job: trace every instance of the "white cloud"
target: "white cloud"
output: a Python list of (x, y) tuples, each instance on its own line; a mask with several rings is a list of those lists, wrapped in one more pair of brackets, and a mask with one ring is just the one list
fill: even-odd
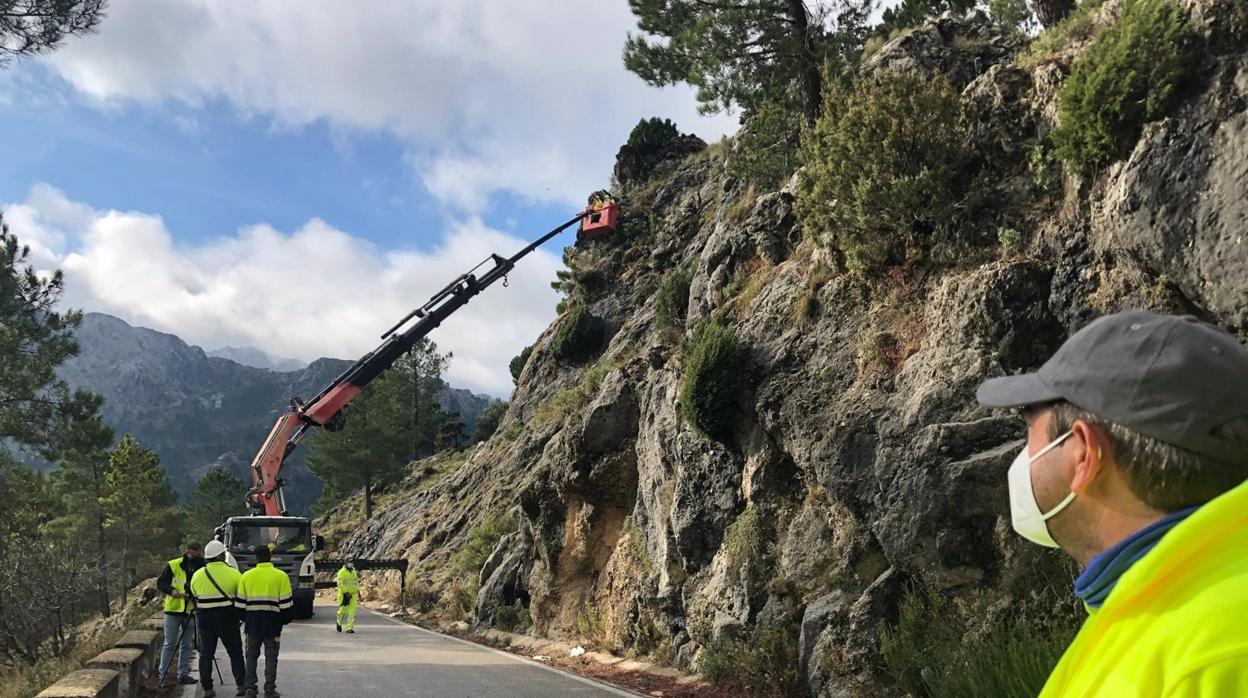
[(194, 107), (223, 99), (245, 115), (265, 118), (281, 129), (324, 120), (335, 129), (391, 133), (404, 140), (417, 175), (435, 195), (456, 206), (479, 211), (489, 192), (511, 191), (529, 199), (575, 203), (607, 180), (615, 150), (639, 118), (656, 115), (674, 118), (683, 128), (713, 139), (736, 128), (732, 117), (700, 117), (690, 88), (653, 89), (623, 68), (620, 56), (626, 32), (636, 26), (625, 0), (424, 0), (420, 3), (371, 0), (333, 6), (292, 0), (238, 3), (215, 0), (113, 0), (97, 35), (74, 40), (45, 60), (78, 90), (100, 104), (180, 102)]
[[(38, 264), (65, 269), (67, 305), (116, 314), (132, 323), (172, 333), (202, 346), (253, 345), (271, 354), (309, 360), (323, 356), (354, 358), (377, 346), (380, 333), (451, 280), (493, 252), (508, 256), (528, 242), (488, 227), (475, 217), (450, 222), (444, 242), (433, 251), (384, 250), (314, 218), (290, 234), (262, 225), (250, 226), (198, 246), (179, 245), (157, 214), (98, 210), (70, 199), (59, 189), (40, 183), (23, 202), (6, 206), (5, 216), (21, 241), (31, 243)], [(507, 360), (536, 338), (553, 317), (557, 296), (548, 286), (560, 265), (557, 242), (530, 255), (512, 272), (508, 289), (496, 283), (431, 335), (443, 351), (455, 353), (446, 378), (454, 385), (505, 396), (512, 388)]]

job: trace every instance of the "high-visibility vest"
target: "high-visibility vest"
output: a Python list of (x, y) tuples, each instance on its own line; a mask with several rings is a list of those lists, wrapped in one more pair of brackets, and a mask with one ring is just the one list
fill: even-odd
[(1168, 532), (1154, 547), (1124, 572), (1102, 606), (1093, 611), (1048, 680), (1041, 698), (1076, 697), (1130, 698), (1145, 697), (1248, 696), (1248, 562), (1248, 481), (1202, 506)]
[(273, 566), (271, 562), (262, 562), (241, 575), (236, 596), (246, 612), (271, 612), (276, 613), (292, 608), (293, 604), (291, 584), (287, 574)]
[(359, 587), (359, 576), (358, 571), (349, 570), (344, 566), (337, 572), (336, 579), (337, 591), (345, 593), (358, 593)]
[[(203, 611), (241, 606), (237, 600), (237, 589), (242, 575), (223, 561), (215, 561), (195, 572), (191, 580), (190, 589), (199, 610)], [(212, 579), (208, 577), (210, 572)], [(215, 579), (216, 585), (212, 584)], [(216, 589), (219, 584), (220, 590)]]
[[(171, 584), (172, 589), (181, 592), (185, 595), (187, 591), (187, 577), (185, 571), (182, 567), (183, 559), (179, 557), (167, 562), (173, 573)], [(186, 613), (190, 610), (192, 605), (185, 596), (178, 598), (168, 594), (164, 602), (164, 613)]]

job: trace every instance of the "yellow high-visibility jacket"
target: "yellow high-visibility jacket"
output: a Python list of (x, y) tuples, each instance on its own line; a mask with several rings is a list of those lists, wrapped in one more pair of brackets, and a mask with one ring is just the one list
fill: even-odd
[(291, 583), (286, 573), (276, 568), (269, 562), (260, 562), (253, 568), (242, 574), (237, 590), (238, 601), (245, 610), (245, 634), (261, 637), (280, 636), (282, 626), (293, 618), (293, 604)]
[(334, 580), (338, 585), (338, 598), (342, 598), (342, 593), (345, 592), (355, 594), (359, 593), (359, 570), (353, 571), (344, 567), (338, 568), (338, 575)]
[(1047, 681), (1040, 698), (1080, 698), (1090, 696), (1109, 698), (1155, 697), (1168, 698), (1248, 696), (1248, 481), (1201, 507), (1167, 533), (1154, 548), (1125, 571), (1102, 606), (1091, 614)]
[(185, 594), (180, 598), (169, 595), (165, 597), (163, 609), (165, 613), (180, 614), (186, 614), (193, 610), (193, 603), (185, 595), (188, 589), (188, 581), (186, 573), (182, 565), (184, 558), (180, 557), (168, 561), (168, 565), (172, 571), (172, 579), (171, 586), (175, 590)]
[(204, 567), (196, 571), (191, 579), (190, 589), (202, 617), (242, 618), (243, 605), (238, 601), (237, 591), (241, 578), (241, 574), (224, 562), (210, 562)]

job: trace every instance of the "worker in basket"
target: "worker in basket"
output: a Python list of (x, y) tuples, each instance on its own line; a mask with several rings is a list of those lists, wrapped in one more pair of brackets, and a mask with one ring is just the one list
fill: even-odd
[(589, 195), (585, 211), (587, 215), (583, 219), (577, 235), (577, 243), (605, 235), (616, 228), (618, 221), (618, 207), (612, 194), (606, 190), (598, 190)]

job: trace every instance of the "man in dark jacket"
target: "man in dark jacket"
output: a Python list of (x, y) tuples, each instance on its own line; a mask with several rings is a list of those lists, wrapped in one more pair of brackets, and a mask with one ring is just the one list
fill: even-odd
[(189, 582), (194, 573), (205, 565), (202, 556), (203, 550), (200, 544), (193, 542), (187, 544), (185, 554), (168, 562), (157, 581), (157, 589), (165, 595), (164, 612), (163, 646), (157, 674), (163, 679), (167, 672), (176, 645), (180, 645), (178, 651), (177, 682), (183, 684), (193, 684), (197, 682), (190, 674), (190, 659), (192, 632), (190, 623), (194, 605), (189, 596)]

